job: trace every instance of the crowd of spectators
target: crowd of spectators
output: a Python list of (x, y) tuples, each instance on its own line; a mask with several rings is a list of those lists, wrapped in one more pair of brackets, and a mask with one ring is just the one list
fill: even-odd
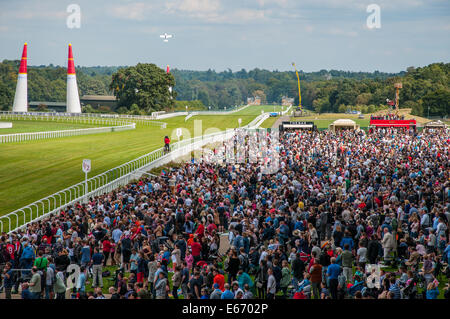
[[(363, 131), (313, 132), (300, 130), (283, 132), (274, 141), (274, 135), (267, 134), (268, 142), (264, 144), (252, 132), (248, 138), (236, 137), (230, 141), (235, 148), (244, 148), (244, 156), (234, 156), (235, 162), (229, 162), (230, 142), (216, 148), (212, 154), (222, 159), (217, 161), (195, 161), (171, 167), (158, 177), (145, 177), (114, 191), (64, 209), (59, 214), (31, 223), (24, 229), (0, 236), (0, 263), (3, 269), (1, 287), (7, 299), (17, 292), (25, 299), (103, 298), (122, 299), (150, 298), (221, 299), (283, 298), (302, 299), (416, 299), (436, 299), (440, 294), (448, 298), (448, 286), (450, 250), (449, 233), (450, 207), (450, 135), (408, 132), (392, 129), (384, 129), (367, 133)], [(245, 152), (246, 148), (254, 147), (256, 142), (269, 146), (259, 154), (265, 161), (249, 160)], [(267, 159), (276, 153), (276, 164), (273, 159), (268, 171)], [(79, 272), (73, 275), (71, 270), (78, 266)]]
[(381, 115), (371, 115), (370, 119), (373, 120), (404, 120), (405, 118), (405, 116), (403, 115), (399, 116), (401, 115), (388, 113), (387, 114)]

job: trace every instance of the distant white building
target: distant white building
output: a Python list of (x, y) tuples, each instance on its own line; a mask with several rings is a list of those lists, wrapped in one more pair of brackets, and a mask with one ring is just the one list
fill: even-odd
[(292, 106), (294, 102), (294, 98), (291, 98), (284, 96), (283, 95), (281, 105), (284, 106)]

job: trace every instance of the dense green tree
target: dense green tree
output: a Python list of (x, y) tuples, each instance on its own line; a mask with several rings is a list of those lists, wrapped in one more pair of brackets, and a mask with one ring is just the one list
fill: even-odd
[(172, 74), (168, 74), (162, 69), (153, 64), (142, 64), (140, 63), (135, 66), (120, 69), (112, 75), (112, 79), (110, 87), (113, 91), (118, 100), (118, 107), (135, 104), (139, 106), (139, 109), (143, 110), (147, 113), (173, 107), (173, 100), (169, 88), (175, 86), (175, 81)]
[(8, 86), (1, 82), (0, 83), (0, 110), (10, 110), (12, 107), (12, 103), (14, 96), (13, 90), (8, 87)]
[(431, 92), (426, 95), (422, 98), (423, 104), (423, 111), (427, 112), (429, 108), (429, 116), (435, 116), (437, 115), (442, 116), (446, 116), (450, 115), (450, 91), (441, 89), (432, 93)]
[(95, 111), (93, 107), (89, 104), (82, 106), (82, 113), (94, 113)]

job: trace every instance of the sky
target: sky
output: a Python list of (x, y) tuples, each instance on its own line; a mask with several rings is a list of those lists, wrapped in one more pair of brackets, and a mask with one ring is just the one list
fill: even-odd
[[(250, 70), (256, 68), (281, 71), (292, 70), (292, 62), (296, 63), (298, 69), (308, 72), (331, 69), (372, 72), (376, 70), (384, 72), (399, 72), (410, 66), (420, 67), (436, 62), (449, 62), (450, 52), (450, 0), (151, 0), (147, 1), (141, 0), (0, 0), (0, 59), (20, 59), (23, 43), (28, 42), (28, 65), (67, 65), (67, 45), (72, 42), (75, 64), (85, 66), (107, 65), (111, 66), (153, 63), (161, 67), (169, 65), (173, 68), (188, 70)], [(373, 11), (366, 12), (369, 4), (377, 4), (380, 9), (380, 28), (369, 28), (366, 21)], [(68, 28), (68, 21), (74, 23), (74, 11), (68, 10), (70, 4), (76, 4), (80, 10), (79, 28)], [(172, 34), (173, 38), (166, 43), (159, 36), (165, 33)]]

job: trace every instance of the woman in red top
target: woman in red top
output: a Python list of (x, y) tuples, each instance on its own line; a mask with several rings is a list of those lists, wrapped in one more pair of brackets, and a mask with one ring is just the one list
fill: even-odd
[(170, 150), (170, 140), (168, 136), (165, 136), (164, 141), (164, 145), (165, 143), (164, 148), (165, 152), (169, 152)]
[(103, 248), (103, 252), (104, 256), (105, 257), (103, 262), (103, 266), (106, 266), (107, 264), (108, 259), (110, 254), (113, 249), (111, 248), (113, 248), (108, 236), (105, 236), (105, 237), (102, 243)]
[(196, 231), (195, 232), (195, 233), (200, 241), (201, 241), (201, 240), (204, 235), (205, 228), (203, 224), (201, 223), (200, 223)]
[(200, 243), (199, 242), (197, 237), (194, 237), (193, 241), (191, 245), (191, 249), (193, 258), (193, 264), (196, 265), (199, 260), (200, 262), (201, 257), (200, 255), (202, 247)]

